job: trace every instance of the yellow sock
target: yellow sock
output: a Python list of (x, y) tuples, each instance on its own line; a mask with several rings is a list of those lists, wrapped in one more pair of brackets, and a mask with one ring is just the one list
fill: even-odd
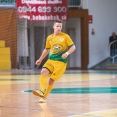
[(43, 93), (44, 92), (46, 87), (47, 81), (47, 76), (41, 75), (40, 78), (40, 89)]
[(46, 91), (44, 95), (44, 98), (46, 98), (53, 88), (53, 85), (48, 85), (46, 89)]

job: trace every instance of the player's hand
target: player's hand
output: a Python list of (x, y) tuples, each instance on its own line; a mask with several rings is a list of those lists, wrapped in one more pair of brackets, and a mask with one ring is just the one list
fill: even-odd
[(40, 59), (39, 61), (38, 59), (35, 64), (38, 65), (42, 64), (41, 63)]
[(67, 58), (67, 56), (68, 56), (65, 52), (62, 56), (63, 59)]

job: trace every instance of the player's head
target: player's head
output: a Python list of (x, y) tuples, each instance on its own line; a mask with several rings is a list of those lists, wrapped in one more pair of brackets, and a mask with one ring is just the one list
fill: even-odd
[(112, 32), (112, 36), (115, 36), (117, 34), (114, 32)]
[(62, 20), (55, 20), (54, 23), (62, 23)]
[(62, 28), (62, 21), (60, 20), (56, 20), (55, 22), (54, 20), (53, 30), (54, 28), (54, 33), (59, 34), (61, 32)]

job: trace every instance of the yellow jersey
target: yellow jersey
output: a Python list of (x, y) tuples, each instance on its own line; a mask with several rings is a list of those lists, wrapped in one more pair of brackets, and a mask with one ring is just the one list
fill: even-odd
[(52, 34), (47, 37), (46, 44), (45, 48), (48, 49), (50, 49), (49, 58), (50, 60), (54, 60), (61, 61), (66, 63), (68, 59), (69, 58), (64, 59), (62, 58), (62, 54), (66, 52), (70, 46), (74, 45), (73, 41), (72, 40), (69, 35), (68, 35), (65, 33), (61, 32), (59, 35), (55, 36), (52, 35), (54, 34)]

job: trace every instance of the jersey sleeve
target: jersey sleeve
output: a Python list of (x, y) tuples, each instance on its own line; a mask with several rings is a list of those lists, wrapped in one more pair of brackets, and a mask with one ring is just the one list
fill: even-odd
[(74, 45), (74, 43), (70, 37), (70, 36), (66, 34), (66, 41), (68, 46), (70, 46)]
[(48, 49), (52, 48), (51, 47), (49, 40), (49, 37), (47, 37), (46, 42), (45, 48)]

